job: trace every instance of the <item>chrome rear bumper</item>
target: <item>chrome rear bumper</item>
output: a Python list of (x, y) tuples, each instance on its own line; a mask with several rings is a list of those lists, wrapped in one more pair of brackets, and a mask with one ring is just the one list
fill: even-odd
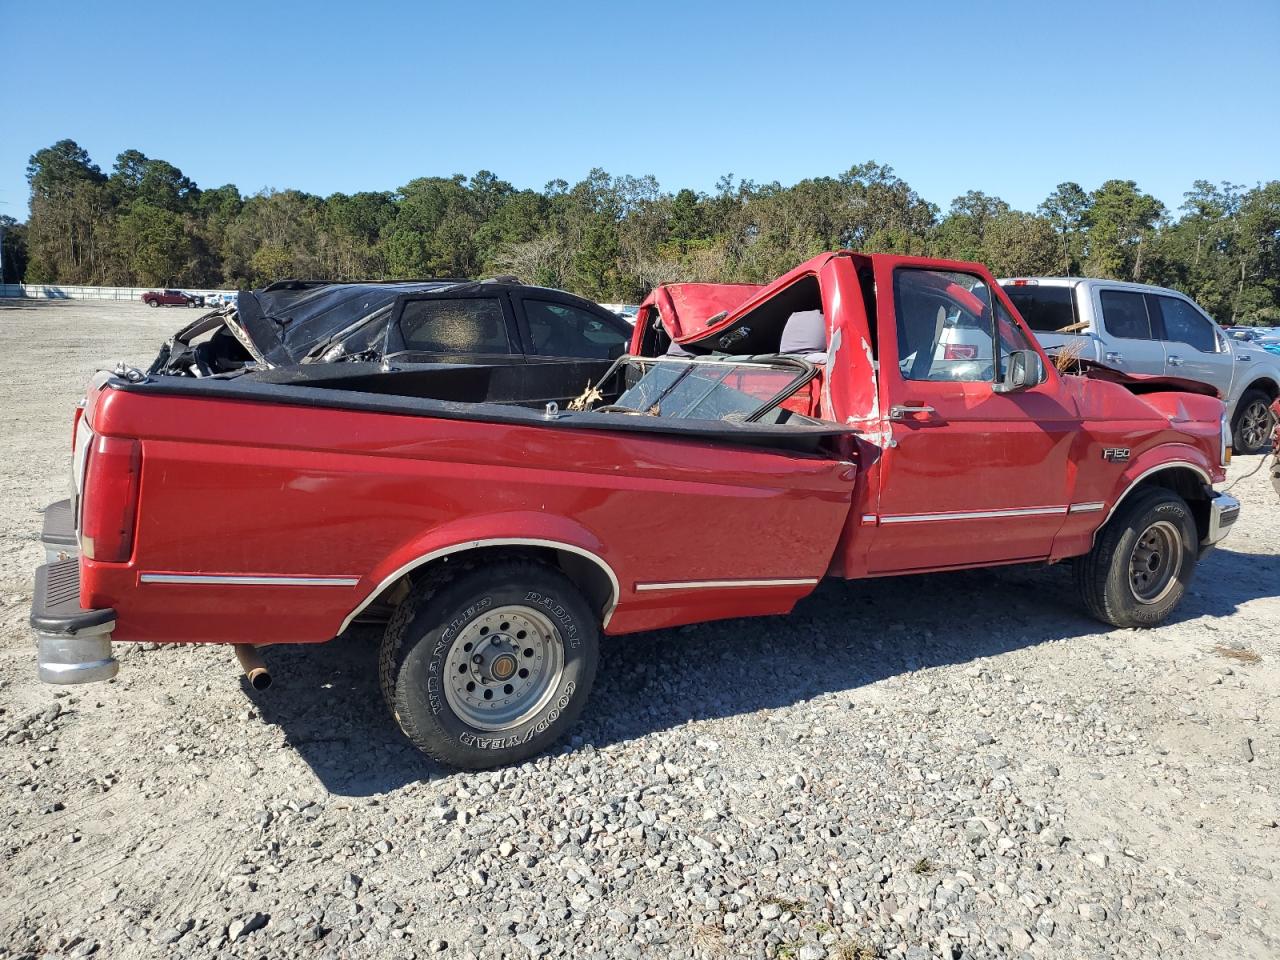
[(38, 676), (44, 682), (62, 685), (110, 680), (118, 673), (119, 663), (111, 654), (111, 635), (117, 621), (114, 609), (82, 609), (79, 599), (79, 557), (42, 565), (37, 568), (30, 620), (38, 641)]

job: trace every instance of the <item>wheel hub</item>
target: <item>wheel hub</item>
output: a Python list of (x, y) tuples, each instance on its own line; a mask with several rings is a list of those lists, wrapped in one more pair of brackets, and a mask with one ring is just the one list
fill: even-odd
[(563, 672), (564, 653), (559, 631), (539, 610), (521, 605), (508, 605), (488, 611), (476, 617), (462, 629), (446, 657), (446, 701), (459, 718), (477, 729), (500, 731), (519, 725), (542, 709), (557, 689)]
[(1139, 537), (1132, 550), (1129, 566), (1129, 586), (1135, 599), (1144, 604), (1154, 604), (1165, 598), (1176, 584), (1182, 563), (1182, 538), (1176, 527), (1168, 521), (1160, 520), (1148, 527)]
[(1270, 419), (1270, 413), (1266, 404), (1260, 401), (1253, 401), (1245, 411), (1241, 419), (1241, 433), (1247, 446), (1252, 450), (1257, 449), (1265, 442)]

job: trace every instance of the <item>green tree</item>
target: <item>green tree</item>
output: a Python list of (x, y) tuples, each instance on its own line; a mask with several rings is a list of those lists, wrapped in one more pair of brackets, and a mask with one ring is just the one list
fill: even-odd
[(1149, 244), (1154, 230), (1166, 213), (1162, 203), (1139, 190), (1134, 181), (1113, 179), (1105, 182), (1090, 195), (1090, 205), (1084, 219), (1088, 228), (1086, 268), (1090, 276), (1142, 281), (1144, 246)]
[(1078, 183), (1069, 181), (1058, 184), (1054, 191), (1038, 206), (1037, 211), (1048, 220), (1057, 234), (1060, 253), (1059, 265), (1054, 269), (1068, 276), (1076, 275), (1080, 272), (1083, 255), (1083, 240), (1087, 217), (1091, 204), (1090, 197)]
[(130, 275), (115, 278), (145, 285), (169, 285), (179, 282), (187, 271), (193, 258), (192, 242), (185, 232), (182, 216), (138, 199), (117, 222), (113, 234), (113, 239), (123, 263), (127, 266)]

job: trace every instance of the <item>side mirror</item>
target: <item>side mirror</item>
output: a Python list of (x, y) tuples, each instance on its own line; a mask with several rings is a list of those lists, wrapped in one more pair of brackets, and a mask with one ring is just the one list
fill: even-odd
[(1039, 353), (1033, 350), (1020, 350), (1011, 352), (1007, 359), (1003, 381), (996, 383), (994, 388), (996, 393), (1009, 393), (1031, 388), (1047, 381), (1047, 371)]

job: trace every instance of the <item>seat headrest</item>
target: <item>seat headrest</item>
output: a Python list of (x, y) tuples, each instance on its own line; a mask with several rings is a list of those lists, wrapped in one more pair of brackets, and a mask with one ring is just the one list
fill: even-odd
[(807, 354), (827, 351), (828, 344), (825, 318), (820, 310), (808, 310), (792, 313), (784, 326), (780, 341), (779, 352), (785, 354)]

